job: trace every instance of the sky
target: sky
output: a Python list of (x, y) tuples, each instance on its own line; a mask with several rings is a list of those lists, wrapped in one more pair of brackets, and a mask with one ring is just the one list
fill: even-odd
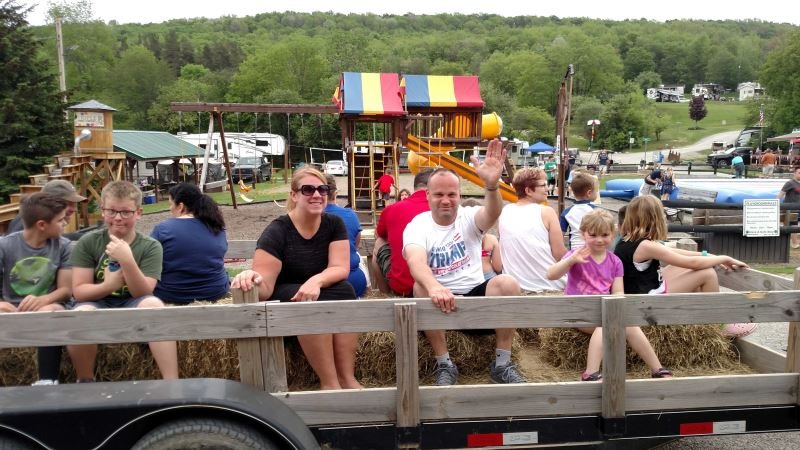
[[(508, 16), (528, 15), (533, 16), (582, 17), (617, 20), (634, 19), (647, 19), (661, 22), (672, 19), (723, 20), (746, 20), (751, 19), (800, 25), (800, 7), (790, 7), (793, 2), (784, 0), (765, 0), (749, 3), (678, 0), (663, 2), (620, 0), (603, 1), (595, 0), (566, 0), (562, 1), (510, 0), (499, 1), (481, 0), (373, 0), (369, 1), (349, 0), (334, 2), (327, 0), (293, 0), (289, 1), (239, 0), (92, 0), (94, 18), (107, 22), (114, 19), (119, 23), (143, 23), (162, 22), (173, 19), (202, 17), (213, 18), (224, 16), (247, 16), (267, 12), (291, 10), (299, 12), (328, 11), (345, 13), (403, 14), (407, 13), (422, 14), (454, 13), (467, 14), (487, 13)], [(17, 0), (18, 4), (27, 6), (38, 5), (26, 18), (33, 25), (43, 25), (48, 4), (47, 0)]]

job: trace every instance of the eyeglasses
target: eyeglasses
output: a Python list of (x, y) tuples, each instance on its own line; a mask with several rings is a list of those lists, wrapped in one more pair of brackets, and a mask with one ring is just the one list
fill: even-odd
[(305, 196), (312, 196), (316, 190), (321, 196), (327, 196), (331, 190), (331, 186), (325, 184), (317, 186), (309, 185), (302, 185), (299, 190), (295, 190), (295, 192), (301, 192)]
[(538, 183), (534, 185), (534, 188), (539, 187), (545, 187), (548, 185), (545, 183), (538, 184)]
[(105, 218), (114, 218), (118, 213), (122, 219), (126, 219), (130, 218), (137, 212), (134, 210), (118, 210), (106, 208), (101, 209)]

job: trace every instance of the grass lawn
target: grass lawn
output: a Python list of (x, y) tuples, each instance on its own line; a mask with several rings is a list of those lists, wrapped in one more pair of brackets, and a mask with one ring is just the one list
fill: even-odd
[[(721, 102), (707, 101), (705, 104), (708, 111), (707, 116), (697, 124), (700, 129), (695, 130), (695, 122), (689, 118), (689, 103), (655, 103), (656, 110), (667, 117), (669, 125), (660, 135), (660, 139), (656, 141), (655, 136), (650, 136), (649, 148), (662, 148), (668, 145), (672, 147), (681, 147), (695, 142), (707, 136), (728, 131), (740, 130), (746, 126), (745, 120), (746, 106), (741, 102)], [(584, 133), (586, 129), (585, 125), (572, 122), (569, 146), (584, 149), (589, 147), (589, 141), (585, 137)], [(633, 147), (633, 151), (643, 151), (643, 144), (640, 139), (645, 136), (639, 135)]]
[[(285, 200), (287, 196), (287, 185), (283, 183), (283, 178), (274, 177), (272, 181), (266, 182), (258, 183), (255, 188), (243, 195), (257, 203), (275, 200)], [(144, 214), (166, 211), (169, 209), (169, 203), (166, 199), (154, 204), (149, 204), (143, 205), (143, 210)], [(230, 191), (208, 193), (219, 205), (232, 205), (231, 195)], [(234, 191), (237, 197), (237, 204), (249, 203), (244, 201), (239, 194), (238, 186), (234, 185)]]

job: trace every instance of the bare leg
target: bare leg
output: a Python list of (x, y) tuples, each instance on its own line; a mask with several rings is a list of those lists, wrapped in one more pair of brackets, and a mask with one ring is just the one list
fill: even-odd
[(603, 344), (602, 327), (597, 327), (595, 328), (578, 328), (579, 331), (591, 335), (587, 354), (586, 373), (591, 374), (600, 371), (603, 354)]
[[(491, 279), (487, 285), (486, 292), (486, 296), (517, 296), (521, 295), (520, 286), (516, 279), (508, 275), (500, 274)], [(516, 333), (516, 329), (496, 329), (496, 347), (505, 350), (511, 350), (513, 339)]]
[(361, 384), (357, 380), (354, 373), (355, 369), (355, 363), (359, 337), (358, 333), (333, 334), (333, 345), (335, 366), (340, 386), (345, 389), (358, 389), (362, 388)]
[(76, 372), (76, 376), (78, 380), (94, 380), (95, 374), (94, 375), (97, 350), (97, 344), (88, 344), (86, 345), (73, 345), (67, 346), (67, 349)]
[(629, 345), (648, 366), (652, 370), (657, 370), (662, 367), (662, 366), (652, 346), (640, 327), (626, 327), (626, 338)]
[(713, 268), (697, 270), (686, 269), (673, 266), (669, 266), (662, 270), (662, 274), (667, 283), (667, 293), (679, 293), (683, 292), (687, 293), (700, 291), (701, 292), (719, 292), (719, 283), (716, 273)]
[[(150, 350), (162, 375), (163, 379), (179, 379), (177, 351), (177, 345), (175, 341), (163, 341), (161, 342), (149, 342)], [(159, 308), (164, 306), (160, 299), (151, 296), (141, 301), (136, 308)]]
[[(83, 345), (72, 345), (66, 346), (73, 365), (76, 371), (76, 376), (78, 381), (83, 380), (94, 380), (95, 376), (95, 365), (98, 348), (96, 344), (87, 344)], [(92, 306), (84, 305), (79, 305), (73, 310), (78, 311), (86, 311), (95, 310), (96, 308)]]
[(337, 373), (334, 356), (333, 339), (333, 334), (326, 334), (322, 335), (314, 335), (298, 336), (298, 340), (309, 363), (317, 375), (320, 379), (320, 389), (324, 390), (341, 389)]

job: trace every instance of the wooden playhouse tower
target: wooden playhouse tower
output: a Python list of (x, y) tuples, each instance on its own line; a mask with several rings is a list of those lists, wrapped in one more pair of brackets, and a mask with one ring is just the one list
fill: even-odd
[(483, 105), (477, 76), (451, 76), (405, 75), (401, 78), (397, 73), (364, 73), (344, 72), (334, 96), (339, 111), (343, 148), (346, 152), (349, 164), (348, 200), (364, 224), (375, 224), (384, 206), (383, 201), (377, 198), (373, 186), (388, 166), (397, 179), (401, 149), (407, 147), (414, 150), (414, 156), (421, 155), (433, 165), (442, 165), (443, 152), (461, 149), (474, 149), (483, 141)]

